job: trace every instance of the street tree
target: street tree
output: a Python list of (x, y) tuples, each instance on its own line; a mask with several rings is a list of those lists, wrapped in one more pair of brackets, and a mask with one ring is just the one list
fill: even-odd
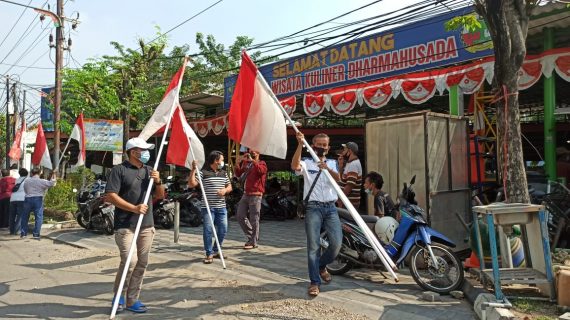
[[(519, 71), (524, 61), (526, 54), (526, 40), (531, 12), (540, 0), (475, 0), (476, 12), (484, 18), (493, 42), (495, 59), (493, 84), (496, 97), (495, 103), (497, 118), (497, 128), (499, 156), (498, 161), (503, 183), (506, 193), (506, 201), (512, 203), (530, 203), (522, 147), (518, 87)], [(476, 28), (478, 23), (476, 19), (468, 16), (454, 18), (445, 25), (449, 29), (456, 29), (460, 24), (468, 28)]]

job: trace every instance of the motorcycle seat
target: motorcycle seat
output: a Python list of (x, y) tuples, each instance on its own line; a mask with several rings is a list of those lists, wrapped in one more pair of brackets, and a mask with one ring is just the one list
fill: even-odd
[[(354, 222), (354, 220), (352, 216), (348, 210), (343, 208), (337, 208), (338, 213), (340, 218), (350, 221)], [(362, 215), (361, 213), (360, 217), (364, 220), (365, 223), (370, 224), (374, 224), (378, 221), (379, 217), (375, 216), (367, 215)]]

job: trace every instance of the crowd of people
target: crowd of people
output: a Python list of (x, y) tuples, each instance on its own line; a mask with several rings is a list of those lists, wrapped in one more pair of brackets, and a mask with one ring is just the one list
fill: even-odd
[(23, 239), (27, 238), (30, 214), (34, 212), (34, 227), (32, 233), (34, 239), (39, 240), (41, 236), (41, 228), (43, 223), (44, 199), (47, 190), (56, 184), (56, 176), (54, 171), (49, 180), (41, 178), (42, 174), (41, 168), (33, 168), (29, 174), (27, 169), (23, 168), (16, 171), (4, 169), (1, 171), (2, 177), (0, 180), (0, 228), (9, 228), (10, 235), (16, 235)]
[[(302, 133), (297, 133), (298, 145), (290, 165), (295, 174), (303, 177), (304, 185), (303, 202), (307, 240), (308, 271), (310, 282), (307, 293), (312, 296), (318, 295), (321, 283), (328, 283), (333, 279), (325, 267), (336, 258), (340, 250), (342, 238), (341, 226), (337, 208), (342, 205), (332, 182), (321, 174), (326, 170), (340, 186), (352, 205), (358, 208), (360, 204), (360, 192), (363, 187), (366, 193), (374, 196), (374, 215), (397, 217), (397, 211), (389, 195), (382, 191), (383, 179), (378, 172), (369, 172), (364, 176), (358, 154), (358, 145), (352, 141), (346, 143), (336, 159), (326, 158), (330, 151), (330, 138), (324, 133), (318, 134), (312, 138), (312, 146), (320, 161), (301, 157), (304, 137)], [(131, 138), (126, 145), (127, 160), (113, 168), (107, 180), (106, 192), (108, 201), (115, 205), (115, 240), (120, 253), (121, 260), (115, 281), (114, 292), (117, 292), (136, 225), (139, 217), (143, 215), (140, 233), (136, 243), (137, 249), (129, 267), (124, 288), (119, 297), (119, 311), (125, 309), (139, 313), (147, 312), (147, 308), (139, 299), (144, 275), (155, 232), (152, 214), (152, 202), (142, 203), (149, 184), (153, 180), (152, 194), (156, 200), (164, 197), (164, 189), (159, 173), (146, 165), (150, 158), (149, 150), (155, 147), (139, 138)], [(228, 229), (228, 214), (225, 197), (232, 191), (232, 185), (224, 164), (224, 153), (212, 150), (201, 169), (194, 160), (187, 182), (189, 189), (198, 186), (201, 182), (206, 201), (202, 201), (204, 258), (202, 263), (209, 264), (218, 258)], [(260, 236), (260, 211), (262, 198), (266, 190), (267, 166), (260, 158), (259, 151), (249, 149), (237, 159), (233, 174), (239, 181), (245, 192), (238, 204), (236, 217), (246, 239), (243, 249), (248, 250), (258, 248)], [(320, 238), (321, 232), (327, 232), (329, 247), (321, 253)], [(218, 242), (214, 241), (214, 231)], [(212, 219), (208, 214), (209, 209)]]

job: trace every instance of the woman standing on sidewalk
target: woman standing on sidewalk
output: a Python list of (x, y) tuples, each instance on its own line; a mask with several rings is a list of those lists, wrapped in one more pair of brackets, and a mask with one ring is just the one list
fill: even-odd
[(50, 181), (40, 178), (41, 168), (34, 168), (31, 172), (31, 177), (27, 179), (24, 187), (25, 193), (24, 210), (21, 223), (21, 238), (27, 238), (29, 215), (32, 210), (34, 212), (35, 222), (33, 233), (33, 238), (39, 240), (40, 236), (41, 227), (43, 223), (44, 199), (44, 195), (48, 189), (56, 185), (56, 175), (53, 171)]
[[(232, 191), (232, 187), (226, 171), (223, 169), (224, 165), (224, 157), (221, 151), (212, 151), (209, 155), (205, 165), (201, 171), (197, 173), (197, 162), (193, 161), (192, 168), (187, 185), (191, 188), (198, 186), (197, 175), (200, 174), (203, 186), (213, 219), (220, 247), (221, 247), (227, 231), (227, 212), (225, 196)], [(213, 228), (207, 212), (205, 201), (202, 201), (202, 206), (201, 210), (203, 219), (203, 235), (204, 247), (206, 256), (203, 262), (207, 264), (213, 263), (213, 258), (219, 257), (218, 248), (213, 246), (213, 241), (212, 236), (213, 232)]]

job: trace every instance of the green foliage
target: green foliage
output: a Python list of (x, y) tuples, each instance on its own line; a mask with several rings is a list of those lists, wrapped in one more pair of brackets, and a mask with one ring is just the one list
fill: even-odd
[(92, 184), (95, 180), (95, 175), (90, 169), (83, 167), (79, 167), (77, 171), (72, 173), (67, 173), (66, 180), (70, 182), (73, 188), (80, 190), (85, 186)]
[(473, 32), (481, 28), (482, 26), (481, 22), (480, 22), (475, 14), (468, 14), (470, 15), (459, 16), (455, 17), (449, 21), (445, 22), (445, 30), (450, 31), (459, 29), (464, 28), (469, 32)]
[(44, 205), (46, 208), (58, 210), (69, 211), (74, 211), (77, 209), (76, 204), (76, 195), (73, 191), (73, 186), (71, 181), (62, 180), (58, 180), (56, 186), (50, 188), (46, 194), (44, 201)]
[(6, 137), (6, 119), (5, 115), (0, 115), (0, 159), (1, 159), (5, 161), (6, 155), (6, 149), (5, 145)]

